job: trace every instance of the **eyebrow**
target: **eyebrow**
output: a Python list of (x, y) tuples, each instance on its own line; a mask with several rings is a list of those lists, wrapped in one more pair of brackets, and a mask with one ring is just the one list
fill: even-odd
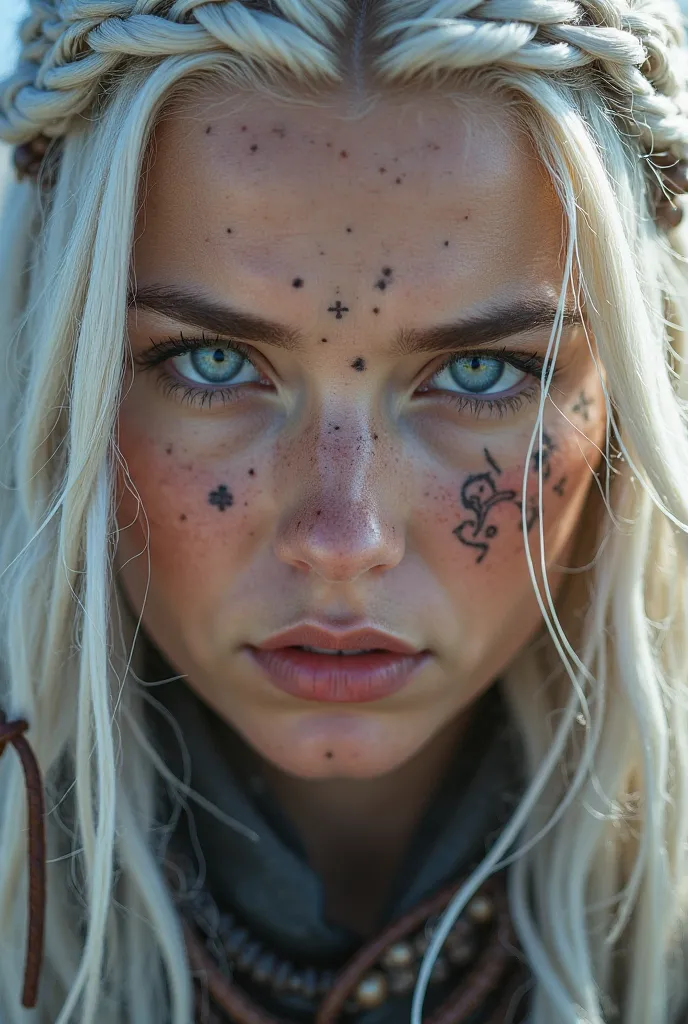
[[(462, 351), (495, 344), (511, 336), (553, 328), (557, 314), (557, 302), (549, 298), (531, 296), (491, 304), (478, 311), (449, 323), (426, 328), (402, 329), (394, 339), (393, 353), (404, 355), (447, 350)], [(129, 294), (128, 307), (148, 311), (213, 334), (260, 342), (290, 351), (300, 351), (304, 345), (304, 335), (293, 327), (252, 314), (243, 312), (231, 306), (216, 302), (194, 292), (175, 289), (167, 286), (150, 285)], [(578, 308), (565, 306), (562, 317), (564, 329), (583, 322)]]

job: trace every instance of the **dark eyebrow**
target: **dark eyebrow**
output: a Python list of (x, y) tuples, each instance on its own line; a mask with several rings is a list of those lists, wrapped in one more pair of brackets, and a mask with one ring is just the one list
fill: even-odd
[[(491, 345), (511, 336), (552, 328), (556, 318), (557, 306), (554, 300), (533, 296), (505, 303), (496, 303), (450, 323), (421, 329), (406, 329), (399, 332), (393, 344), (393, 352), (403, 355), (447, 350), (460, 351)], [(199, 294), (164, 286), (150, 285), (129, 294), (128, 307), (143, 309), (216, 335), (233, 336), (293, 351), (303, 349), (304, 341), (302, 334), (294, 328), (211, 300)], [(573, 307), (564, 307), (563, 328), (582, 323), (580, 312)]]
[(300, 332), (284, 325), (252, 314), (244, 313), (230, 306), (215, 302), (195, 293), (175, 289), (170, 287), (153, 285), (140, 288), (128, 296), (128, 308), (141, 308), (213, 334), (232, 337), (237, 336), (247, 341), (261, 342), (290, 350), (302, 348), (303, 340)]
[[(555, 301), (539, 297), (528, 297), (505, 303), (497, 303), (450, 323), (429, 328), (404, 330), (399, 335), (394, 349), (401, 354), (409, 354), (413, 352), (431, 352), (443, 350), (468, 350), (495, 344), (511, 336), (547, 329), (551, 331), (556, 319), (557, 305)], [(563, 312), (563, 329), (583, 322), (580, 312), (574, 306), (565, 306)]]

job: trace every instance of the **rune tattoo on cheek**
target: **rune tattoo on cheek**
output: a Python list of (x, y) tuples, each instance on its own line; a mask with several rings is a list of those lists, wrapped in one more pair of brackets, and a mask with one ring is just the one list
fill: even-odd
[(489, 542), (498, 534), (498, 528), (493, 524), (487, 524), (488, 515), (493, 507), (502, 502), (515, 502), (516, 492), (510, 489), (499, 490), (495, 477), (501, 474), (501, 469), (485, 447), (484, 454), (490, 468), (487, 472), (470, 475), (465, 481), (461, 490), (461, 500), (465, 509), (470, 513), (470, 517), (463, 520), (452, 532), (462, 544), (477, 549), (476, 565), (483, 561), (489, 549)]
[(228, 508), (232, 506), (234, 501), (232, 494), (224, 484), (220, 484), (216, 490), (210, 492), (208, 499), (209, 504), (217, 507), (219, 511), (223, 512)]

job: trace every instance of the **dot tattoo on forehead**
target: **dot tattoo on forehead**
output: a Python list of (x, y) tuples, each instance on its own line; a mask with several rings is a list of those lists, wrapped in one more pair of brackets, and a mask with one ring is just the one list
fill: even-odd
[(348, 313), (349, 309), (348, 307), (343, 306), (340, 300), (336, 300), (333, 306), (328, 307), (328, 312), (334, 313), (336, 319), (342, 319), (344, 313)]
[(297, 289), (303, 287), (304, 283), (304, 280), (300, 277), (295, 277), (292, 282), (292, 286)]
[(360, 372), (364, 371), (366, 368), (365, 360), (361, 357), (358, 357), (350, 364), (353, 369)]
[(225, 485), (221, 483), (216, 490), (210, 492), (208, 499), (209, 504), (217, 507), (219, 511), (223, 512), (228, 508), (232, 506), (234, 502), (233, 496)]

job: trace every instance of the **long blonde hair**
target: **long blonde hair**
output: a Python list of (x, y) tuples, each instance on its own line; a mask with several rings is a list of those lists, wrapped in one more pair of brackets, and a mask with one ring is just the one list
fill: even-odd
[[(122, 462), (114, 430), (127, 361), (126, 302), (140, 178), (153, 126), (180, 91), (214, 75), (232, 88), (311, 97), (344, 86), (364, 94), (396, 89), (455, 89), (467, 81), (504, 98), (534, 141), (559, 194), (567, 221), (565, 290), (575, 279), (594, 340), (608, 403), (608, 439), (585, 513), (581, 545), (591, 563), (554, 601), (536, 581), (536, 563), (546, 561), (542, 533), (525, 546), (543, 617), (542, 635), (505, 672), (504, 686), (527, 752), (529, 785), (499, 840), (453, 901), (423, 963), (414, 999), (413, 1020), (418, 1024), (429, 972), (448, 927), (486, 876), (508, 862), (512, 918), (534, 976), (532, 1024), (673, 1023), (688, 994), (680, 940), (688, 915), (688, 437), (686, 433), (688, 278), (679, 232), (658, 230), (652, 215), (653, 151), (688, 156), (688, 96), (679, 11), (669, 0), (297, 0), (31, 0), (17, 70), (0, 89), (0, 139), (18, 145), (42, 132), (59, 140), (59, 166), (50, 188), (27, 181), (7, 185), (0, 240), (0, 707), (25, 715), (46, 782), (49, 867), (44, 972), (36, 1011), (19, 1006), (27, 900), (25, 796), (20, 768), (9, 755), (0, 762), (0, 1021), (92, 1024), (189, 1024), (193, 993), (180, 926), (159, 866), (170, 824), (157, 819), (156, 789), (163, 776), (180, 806), (194, 795), (161, 764), (145, 732), (141, 644), (114, 580), (114, 474)], [(550, 339), (535, 445), (561, 330), (558, 323)]]

